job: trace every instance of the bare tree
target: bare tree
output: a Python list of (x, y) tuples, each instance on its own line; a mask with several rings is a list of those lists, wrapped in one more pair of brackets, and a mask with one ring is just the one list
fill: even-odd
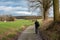
[(42, 10), (43, 13), (43, 18), (46, 19), (47, 17), (48, 11), (51, 6), (52, 6), (53, 2), (52, 0), (28, 0), (29, 6), (30, 9), (31, 7), (31, 10), (36, 10), (37, 8), (41, 9), (42, 7), (43, 11)]

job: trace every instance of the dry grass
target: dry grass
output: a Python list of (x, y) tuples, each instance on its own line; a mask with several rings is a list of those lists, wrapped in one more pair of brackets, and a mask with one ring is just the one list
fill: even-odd
[(48, 27), (47, 30), (42, 31), (43, 37), (45, 40), (60, 40), (60, 23), (54, 23), (54, 25)]

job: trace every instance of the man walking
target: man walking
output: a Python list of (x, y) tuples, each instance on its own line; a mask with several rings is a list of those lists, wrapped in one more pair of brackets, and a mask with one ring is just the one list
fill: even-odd
[(38, 33), (39, 23), (36, 19), (35, 24), (35, 33), (37, 34)]

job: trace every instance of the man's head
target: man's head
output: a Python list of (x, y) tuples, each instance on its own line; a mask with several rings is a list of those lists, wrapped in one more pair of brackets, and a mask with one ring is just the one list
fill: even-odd
[(34, 21), (37, 22), (37, 19)]

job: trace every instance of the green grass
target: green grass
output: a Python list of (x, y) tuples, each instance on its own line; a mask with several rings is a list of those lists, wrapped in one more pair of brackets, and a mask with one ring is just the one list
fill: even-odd
[(2, 34), (8, 31), (13, 30), (19, 30), (23, 25), (27, 25), (27, 26), (32, 24), (32, 21), (30, 20), (26, 20), (20, 19), (22, 20), (18, 20), (10, 22), (0, 22), (0, 34)]

